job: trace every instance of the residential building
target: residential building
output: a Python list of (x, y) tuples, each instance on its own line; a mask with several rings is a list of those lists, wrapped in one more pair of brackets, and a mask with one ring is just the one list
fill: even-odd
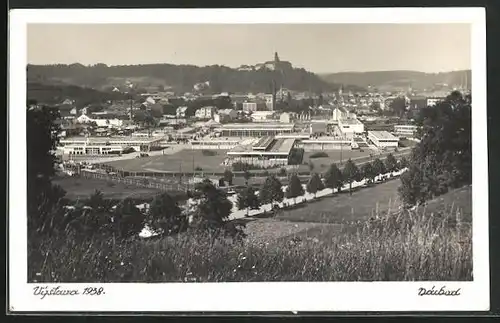
[(273, 120), (275, 113), (274, 111), (256, 111), (251, 114), (251, 117), (254, 122), (262, 122), (269, 121)]
[(218, 110), (216, 114), (214, 114), (214, 116), (213, 120), (214, 120), (219, 123), (230, 122), (238, 117), (238, 113), (236, 110), (232, 109), (220, 109), (222, 110)]
[(187, 106), (181, 106), (176, 109), (176, 117), (179, 118), (186, 118), (186, 112), (188, 108)]
[(243, 102), (242, 105), (242, 110), (246, 112), (254, 112), (258, 110), (257, 103), (255, 102)]
[(292, 119), (292, 117), (290, 113), (285, 112), (280, 115), (280, 123), (291, 123)]
[(428, 97), (427, 100), (427, 106), (434, 106), (438, 103), (443, 101), (446, 98), (442, 97)]
[(212, 119), (217, 109), (216, 108), (216, 107), (211, 106), (208, 106), (200, 108), (195, 112), (195, 117), (199, 119)]

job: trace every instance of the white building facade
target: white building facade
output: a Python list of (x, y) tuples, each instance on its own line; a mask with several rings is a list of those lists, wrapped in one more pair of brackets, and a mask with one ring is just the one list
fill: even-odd
[(417, 134), (418, 130), (418, 126), (414, 125), (395, 125), (394, 128), (394, 135), (399, 137), (402, 138), (414, 138)]
[(206, 106), (208, 107), (203, 107), (197, 110), (196, 109), (195, 116), (196, 118), (201, 119), (212, 119), (214, 115), (216, 112), (216, 108), (212, 106)]
[(399, 138), (386, 131), (368, 131), (368, 138), (373, 144), (379, 148), (397, 148), (398, 146)]

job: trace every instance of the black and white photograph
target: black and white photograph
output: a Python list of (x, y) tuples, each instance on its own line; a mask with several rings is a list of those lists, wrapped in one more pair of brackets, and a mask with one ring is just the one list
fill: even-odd
[(281, 9), (173, 10), (67, 10), (17, 10), (11, 16), (9, 122), (9, 279), (12, 311), (201, 311), (307, 311), (487, 310), (489, 306), (487, 133), (486, 129), (485, 10), (464, 8), (442, 12), (439, 8), (415, 9)]

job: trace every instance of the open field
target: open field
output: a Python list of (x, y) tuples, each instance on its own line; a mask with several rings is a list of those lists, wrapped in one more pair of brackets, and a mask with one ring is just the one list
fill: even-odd
[(132, 185), (130, 185), (97, 179), (82, 178), (76, 177), (71, 177), (61, 177), (53, 179), (53, 184), (60, 185), (67, 192), (66, 197), (70, 199), (81, 199), (88, 198), (96, 190), (100, 190), (103, 194), (105, 198), (116, 199), (122, 199), (127, 197), (140, 198), (147, 198), (155, 196), (160, 191), (155, 189), (139, 187)]
[[(268, 242), (274, 240), (289, 240), (293, 237), (299, 237), (305, 240), (313, 240), (325, 243), (331, 243), (335, 236), (355, 233), (359, 226), (358, 221), (362, 223), (372, 217), (376, 216), (378, 203), (378, 214), (382, 215), (387, 212), (390, 207), (392, 213), (397, 213), (400, 204), (397, 195), (397, 189), (401, 182), (397, 179), (371, 187), (363, 188), (355, 192), (350, 197), (347, 192), (331, 197), (327, 197), (322, 200), (311, 202), (294, 209), (285, 210), (273, 218), (253, 219), (246, 224), (246, 230), (249, 241), (257, 241)], [(461, 221), (467, 225), (472, 222), (472, 194), (471, 185), (450, 192), (429, 202), (425, 206), (418, 209), (418, 214), (433, 215), (438, 221), (445, 215), (455, 216), (459, 211)], [(376, 201), (380, 197), (380, 204)], [(350, 207), (350, 203), (355, 207)]]
[(226, 157), (226, 150), (215, 150), (218, 154), (214, 156), (207, 156), (203, 155), (202, 150), (194, 150), (187, 149), (168, 155), (162, 155), (109, 162), (104, 164), (109, 165), (121, 170), (122, 169), (126, 171), (137, 172), (149, 171), (154, 172), (193, 172), (196, 167), (201, 167), (202, 170), (206, 172), (223, 172), (224, 168), (221, 164)]
[(377, 208), (379, 212), (385, 212), (391, 207), (397, 209), (399, 202), (397, 190), (400, 184), (399, 178), (375, 185), (374, 187), (361, 188), (349, 195), (348, 190), (330, 197), (326, 197), (316, 202), (311, 202), (295, 209), (285, 210), (278, 215), (277, 219), (295, 222), (310, 222), (333, 223), (349, 223), (355, 221), (368, 219), (375, 213)]
[[(303, 164), (309, 164), (311, 161), (315, 166), (314, 171), (321, 173), (325, 172), (332, 163), (340, 164), (341, 159), (344, 163), (350, 158), (352, 159), (360, 157), (365, 157), (369, 158), (370, 154), (371, 153), (375, 155), (375, 152), (369, 149), (366, 149), (362, 152), (358, 150), (334, 150), (312, 151), (308, 151), (304, 152)], [(323, 152), (329, 155), (327, 156), (329, 157), (310, 158), (310, 156), (319, 152)], [(300, 170), (309, 170), (309, 165), (300, 165)]]

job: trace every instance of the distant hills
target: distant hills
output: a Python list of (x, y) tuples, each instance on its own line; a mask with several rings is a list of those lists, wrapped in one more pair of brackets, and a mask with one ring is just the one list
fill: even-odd
[(380, 91), (406, 90), (410, 87), (415, 90), (440, 90), (444, 88), (448, 88), (464, 86), (467, 84), (470, 89), (471, 81), (471, 71), (467, 70), (437, 73), (427, 73), (415, 71), (408, 71), (403, 70), (399, 71), (386, 71), (364, 72), (348, 72), (325, 74), (319, 76), (325, 81), (334, 84), (350, 84), (356, 86), (365, 88), (372, 87), (376, 87)]
[[(277, 91), (282, 87), (293, 91), (318, 93), (337, 90), (340, 86), (334, 82), (328, 82), (302, 68), (294, 68), (291, 63), (278, 61), (278, 63), (268, 62), (254, 66), (245, 66), (235, 69), (224, 66), (217, 65), (201, 67), (190, 65), (154, 64), (143, 65), (109, 66), (102, 64), (86, 66), (80, 64), (62, 65), (27, 65), (27, 72), (28, 82), (33, 82), (47, 84), (70, 84), (102, 90), (109, 90), (115, 87), (125, 89), (129, 83), (145, 91), (158, 90), (166, 90), (178, 93), (193, 92), (204, 92), (201, 94), (211, 94), (224, 92), (237, 93), (268, 93), (272, 91), (274, 80)], [(353, 87), (352, 90), (364, 90), (358, 87)]]

